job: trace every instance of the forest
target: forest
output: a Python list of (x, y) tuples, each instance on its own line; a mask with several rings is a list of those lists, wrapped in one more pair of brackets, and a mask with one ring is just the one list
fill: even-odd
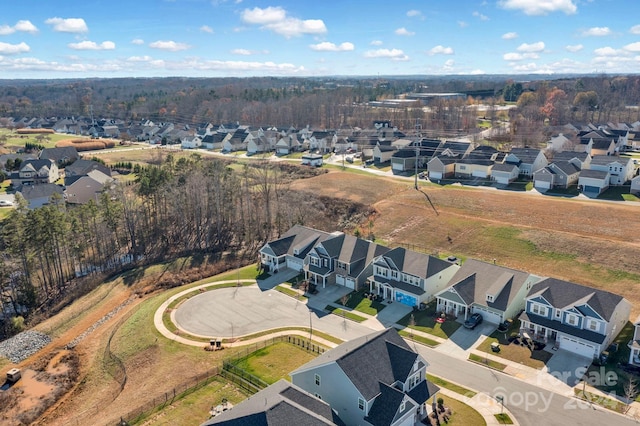
[[(217, 159), (204, 159), (196, 154), (176, 159), (170, 153), (158, 163), (139, 168), (135, 182), (130, 185), (119, 185), (115, 191), (103, 194), (99, 202), (76, 206), (66, 205), (62, 199), (32, 211), (18, 198), (18, 205), (0, 225), (0, 278), (5, 285), (3, 303), (20, 312), (23, 307), (28, 309), (27, 322), (54, 313), (55, 308), (92, 289), (106, 277), (142, 265), (146, 265), (186, 256), (198, 256), (214, 263), (223, 257), (234, 266), (253, 262), (258, 248), (267, 241), (279, 235), (295, 224), (309, 224), (332, 231), (349, 227), (348, 220), (363, 221), (368, 213), (365, 206), (291, 190), (288, 185), (292, 180), (313, 176), (324, 171), (294, 165), (256, 162), (240, 165)], [(5, 336), (19, 330), (7, 320), (0, 330), (0, 334)], [(164, 282), (157, 286), (173, 286), (181, 283)]]

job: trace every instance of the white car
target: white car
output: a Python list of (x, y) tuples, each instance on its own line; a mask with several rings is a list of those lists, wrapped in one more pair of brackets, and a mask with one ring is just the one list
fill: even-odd
[(0, 200), (0, 207), (9, 207), (14, 205), (13, 202), (6, 200)]

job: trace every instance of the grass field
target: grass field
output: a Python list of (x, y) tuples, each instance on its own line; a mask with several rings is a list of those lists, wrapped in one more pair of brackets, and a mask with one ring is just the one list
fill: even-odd
[(450, 408), (453, 414), (446, 425), (455, 425), (468, 426), (466, 425), (482, 426), (487, 424), (481, 414), (468, 405), (453, 398), (447, 397), (443, 397), (444, 401), (444, 406)]
[(272, 384), (281, 379), (289, 379), (289, 373), (295, 369), (316, 357), (317, 355), (302, 348), (288, 343), (281, 342), (268, 346), (253, 353), (235, 364), (238, 367), (270, 384)]

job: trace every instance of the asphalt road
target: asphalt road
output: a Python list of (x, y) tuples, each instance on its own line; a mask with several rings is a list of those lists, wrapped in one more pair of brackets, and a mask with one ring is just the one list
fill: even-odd
[(487, 398), (492, 398), (498, 395), (503, 396), (505, 405), (511, 412), (522, 426), (556, 425), (567, 426), (619, 425), (639, 425), (638, 421), (610, 412), (605, 408), (592, 406), (583, 402), (557, 394), (499, 372), (488, 369), (470, 362), (450, 357), (446, 354), (416, 344), (416, 349), (423, 355), (429, 364), (427, 372), (444, 378), (487, 394)]

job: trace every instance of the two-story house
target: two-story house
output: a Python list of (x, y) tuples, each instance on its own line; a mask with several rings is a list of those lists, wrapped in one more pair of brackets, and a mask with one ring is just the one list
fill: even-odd
[(542, 278), (532, 274), (472, 259), (465, 262), (451, 279), (449, 287), (437, 294), (437, 307), (439, 311), (445, 312), (450, 315), (461, 316), (466, 320), (472, 313), (480, 313), (485, 321), (496, 324), (515, 317), (524, 307), (525, 296), (534, 283), (538, 282)]
[(259, 251), (260, 260), (262, 268), (266, 271), (275, 272), (282, 269), (287, 268), (302, 272), (305, 259), (310, 250), (314, 248), (317, 243), (322, 241), (330, 236), (331, 234), (300, 225), (295, 225), (278, 239), (266, 243)]
[(621, 296), (608, 292), (553, 278), (547, 278), (533, 285), (525, 300), (526, 307), (520, 318), (522, 331), (527, 333), (536, 340), (553, 343), (555, 347), (589, 358), (596, 358), (616, 337), (629, 319), (631, 304)]
[(608, 172), (610, 179), (609, 184), (612, 186), (622, 185), (631, 180), (634, 176), (635, 168), (631, 157), (621, 157), (602, 155), (592, 157), (590, 168), (592, 170), (596, 170)]
[(14, 186), (41, 184), (52, 183), (59, 179), (60, 176), (58, 166), (54, 161), (47, 159), (39, 159), (35, 160), (26, 160), (22, 162), (19, 170), (11, 175), (11, 179)]
[(518, 166), (521, 175), (532, 176), (534, 172), (544, 167), (548, 164), (548, 161), (541, 150), (528, 148), (513, 148), (506, 157), (504, 163), (515, 164)]
[(559, 160), (561, 161), (555, 161), (547, 166), (535, 172), (533, 176), (534, 181), (534, 185), (536, 189), (545, 191), (554, 188), (563, 188), (565, 189), (578, 183), (580, 173), (580, 169), (575, 164), (568, 161)]
[(325, 240), (320, 242), (313, 248), (308, 253), (304, 263), (305, 278), (323, 288), (328, 284), (342, 285), (354, 290), (358, 290), (364, 285), (366, 280), (372, 274), (372, 260), (376, 257), (388, 252), (388, 248), (363, 239), (341, 233), (335, 233)]
[(427, 303), (433, 299), (435, 294), (447, 287), (450, 280), (458, 270), (458, 265), (433, 256), (400, 248), (395, 248), (380, 256), (376, 257), (373, 261), (373, 275), (369, 277), (369, 288), (371, 292), (380, 296), (384, 299), (399, 302), (411, 306), (417, 306), (421, 303)]
[(333, 349), (326, 352), (290, 373), (293, 384), (327, 402), (345, 424), (352, 425), (396, 426), (417, 424), (427, 416), (430, 402), (439, 389), (426, 379), (427, 362), (422, 356), (412, 350), (392, 327), (344, 343)]

